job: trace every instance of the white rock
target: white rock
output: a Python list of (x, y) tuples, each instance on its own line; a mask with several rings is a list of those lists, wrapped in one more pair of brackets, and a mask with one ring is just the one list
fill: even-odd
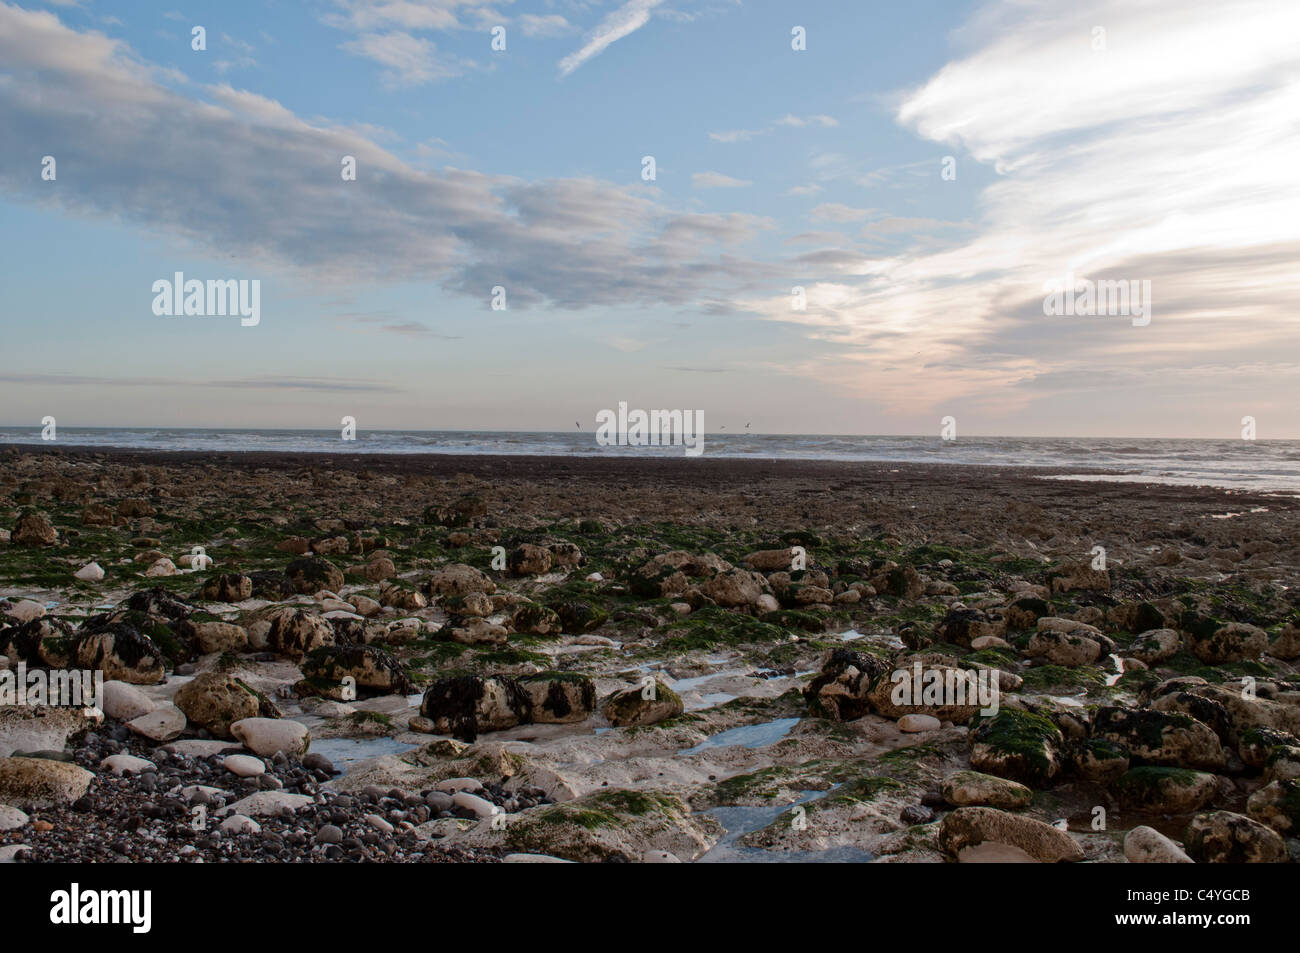
[(354, 612), (343, 610), (332, 610), (322, 613), (321, 617), (327, 620), (346, 619), (363, 620), (362, 616)]
[(756, 604), (757, 608), (763, 612), (774, 612), (780, 610), (780, 605), (777, 599), (773, 595), (766, 593), (762, 593), (758, 598)]
[(540, 864), (561, 863), (559, 864), (573, 863), (573, 861), (549, 855), (526, 853), (514, 853), (503, 856), (502, 863), (517, 863)]
[(145, 577), (165, 577), (177, 575), (180, 572), (175, 565), (169, 558), (163, 557), (153, 562), (145, 573)]
[(475, 792), (481, 791), (484, 787), (481, 781), (473, 778), (462, 777), (446, 779), (436, 783), (435, 790), (446, 793), (455, 793), (460, 791)]
[(103, 709), (106, 714), (118, 720), (127, 722), (156, 710), (158, 706), (155, 701), (134, 685), (118, 680), (104, 682), (103, 699)]
[(915, 733), (938, 730), (941, 726), (940, 720), (933, 716), (922, 714), (907, 714), (898, 719), (897, 726), (902, 732)]
[(139, 774), (147, 770), (156, 770), (156, 765), (149, 760), (125, 754), (116, 754), (103, 759), (100, 764), (101, 768), (110, 770), (116, 775), (121, 776), (128, 773)]
[(453, 803), (457, 806), (470, 810), (479, 818), (487, 818), (499, 813), (498, 808), (490, 801), (461, 790), (453, 795)]
[(0, 805), (0, 831), (6, 831), (19, 828), (28, 823), (29, 819), (27, 814), (15, 807), (7, 805)]
[(79, 580), (89, 582), (99, 582), (105, 577), (105, 570), (96, 562), (92, 562), (87, 564), (74, 573), (74, 577)]
[(394, 830), (392, 824), (382, 817), (375, 814), (368, 814), (364, 816), (364, 820), (378, 831), (385, 834), (391, 834)]
[(224, 800), (229, 797), (229, 793), (223, 789), (208, 785), (189, 785), (181, 789), (180, 794), (181, 798), (188, 801), (197, 793), (202, 792), (213, 798), (220, 798)]
[(146, 714), (140, 716), (127, 722), (127, 727), (134, 732), (157, 742), (167, 742), (179, 736), (187, 728), (187, 719), (183, 712), (173, 704), (165, 704)]
[(12, 604), (7, 611), (7, 615), (16, 622), (21, 623), (42, 617), (47, 613), (44, 604), (24, 599)]
[(1129, 863), (1193, 863), (1192, 859), (1172, 840), (1149, 826), (1138, 826), (1128, 832), (1124, 840), (1124, 854)]
[(261, 825), (250, 817), (240, 814), (235, 814), (222, 821), (219, 828), (225, 834), (257, 834), (261, 832)]
[(225, 768), (240, 777), (255, 777), (264, 774), (266, 770), (265, 764), (261, 759), (245, 755), (232, 755), (225, 758), (222, 763)]
[(314, 799), (305, 795), (298, 795), (283, 791), (259, 791), (227, 807), (222, 813), (241, 814), (252, 817), (259, 816), (276, 816), (286, 812), (294, 812), (312, 803)]
[(169, 753), (204, 758), (222, 754), (238, 747), (237, 743), (228, 741), (193, 739), (187, 739), (167, 743), (162, 749)]
[(656, 850), (645, 850), (642, 855), (642, 862), (654, 864), (674, 864), (683, 862), (676, 855), (668, 851)]
[(264, 757), (270, 757), (281, 751), (288, 755), (300, 757), (308, 752), (310, 744), (310, 733), (304, 725), (288, 719), (246, 718), (231, 724), (231, 734), (253, 752)]
[(15, 855), (21, 851), (26, 851), (31, 849), (29, 845), (21, 844), (16, 844), (0, 847), (0, 864), (15, 863)]
[(356, 607), (353, 605), (340, 599), (324, 599), (321, 604), (322, 613), (335, 612), (342, 612), (352, 614), (356, 614)]
[(314, 704), (308, 705), (304, 699), (303, 711), (308, 711), (317, 717), (334, 719), (346, 717), (357, 712), (357, 708), (352, 705), (328, 699), (314, 699)]
[(586, 581), (591, 582), (599, 582), (605, 580), (602, 574), (598, 572), (592, 572), (586, 577)]

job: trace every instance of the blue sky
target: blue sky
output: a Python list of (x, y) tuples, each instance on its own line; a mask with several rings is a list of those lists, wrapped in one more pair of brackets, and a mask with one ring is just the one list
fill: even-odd
[[(1298, 436), (1294, 275), (1300, 217), (1294, 162), (1300, 82), (1297, 5), (1280, 2), (853, 2), (352, 0), (170, 4), (0, 3), (0, 321), (10, 357), (0, 371), (0, 423), (23, 424), (54, 414), (62, 426), (333, 427), (347, 413), (363, 428), (566, 429), (608, 407), (703, 408), (707, 424), (769, 432), (932, 433), (949, 414), (966, 434), (1235, 436), (1243, 414), (1258, 418), (1260, 437)], [(1153, 282), (1153, 322), (1140, 328), (1121, 317), (1044, 317), (1044, 284), (1066, 273)], [(246, 328), (230, 317), (156, 317), (151, 284), (179, 270), (191, 278), (261, 280), (261, 324)], [(357, 181), (338, 175), (342, 155), (357, 156)], [(507, 288), (508, 311), (489, 308), (492, 286)], [(57, 179), (40, 179), (44, 155), (56, 157)], [(793, 286), (806, 288), (808, 308), (791, 310)], [(193, 26), (205, 28), (207, 50), (190, 49)], [(656, 180), (641, 179), (644, 155), (656, 157)], [(791, 49), (792, 27), (806, 29), (807, 49)], [(505, 51), (490, 48), (496, 26), (505, 27)], [(940, 176), (944, 156), (955, 161), (955, 181)]]

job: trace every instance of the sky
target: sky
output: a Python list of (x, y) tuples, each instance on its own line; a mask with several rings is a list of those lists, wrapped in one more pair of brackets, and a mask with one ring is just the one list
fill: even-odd
[[(947, 415), (968, 435), (1235, 437), (1249, 414), (1262, 438), (1300, 438), (1300, 334), (1300, 3), (1185, 0), (911, 0), (907, 4), (856, 0), (222, 0), (208, 3), (0, 2), (0, 424), (79, 426), (335, 428), (346, 414), (362, 429), (567, 430), (610, 407), (703, 410), (707, 428), (776, 433), (937, 434)], [(179, 272), (188, 279), (260, 281), (260, 321), (252, 327), (229, 315), (155, 315), (153, 283)], [(1045, 314), (1044, 297), (1067, 279), (1150, 283), (1149, 322), (1118, 314)]]

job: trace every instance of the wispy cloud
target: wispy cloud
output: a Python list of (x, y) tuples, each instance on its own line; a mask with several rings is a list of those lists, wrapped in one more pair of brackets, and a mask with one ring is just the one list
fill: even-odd
[(804, 128), (808, 127), (829, 128), (839, 126), (838, 120), (828, 115), (813, 115), (804, 117), (788, 114), (758, 129), (745, 129), (727, 130), (709, 133), (709, 138), (720, 143), (733, 143), (750, 141), (757, 137), (770, 134), (780, 127)]
[[(980, 216), (971, 223), (889, 215), (863, 225), (863, 238), (949, 232), (938, 248), (882, 255), (843, 245), (802, 256), (809, 272), (807, 310), (793, 313), (784, 295), (749, 303), (756, 313), (801, 327), (808, 336), (838, 349), (833, 361), (807, 362), (804, 372), (908, 412), (964, 401), (963, 407), (994, 403), (1011, 414), (1094, 366), (1135, 389), (1168, 369), (1256, 362), (1257, 347), (1293, 351), (1294, 306), (1283, 261), (1300, 259), (1300, 193), (1294, 174), (1295, 115), (1300, 114), (1300, 6), (1284, 2), (1221, 3), (1156, 0), (1141, 5), (1095, 0), (1044, 17), (1019, 0), (991, 3), (962, 34), (971, 51), (898, 100), (897, 120), (958, 157), (958, 170), (985, 163), (1001, 174), (979, 197)], [(1044, 286), (1068, 272), (1080, 277), (1150, 280), (1155, 314), (1149, 327), (1133, 328), (1126, 318), (1054, 319), (1042, 315)], [(872, 180), (848, 154), (824, 153), (813, 164), (821, 179)], [(960, 187), (940, 179), (938, 157), (932, 162), (892, 167), (940, 189)], [(942, 377), (915, 373), (920, 360), (946, 367)], [(1094, 24), (1106, 24), (1108, 48), (1093, 48)]]
[(519, 24), (522, 32), (529, 37), (545, 38), (561, 36), (574, 32), (575, 28), (564, 16), (556, 14), (541, 15), (531, 14), (524, 14), (519, 17)]
[(652, 10), (661, 5), (664, 0), (629, 0), (621, 6), (608, 14), (602, 22), (586, 36), (581, 47), (561, 60), (559, 66), (560, 75), (568, 75), (592, 58), (600, 54), (612, 44), (638, 30), (649, 22)]
[(713, 188), (731, 188), (746, 187), (752, 185), (752, 181), (739, 179), (717, 172), (708, 171), (692, 174), (692, 186), (698, 189)]
[(342, 44), (341, 49), (351, 54), (369, 59), (383, 67), (381, 78), (386, 85), (392, 87), (421, 85), (436, 80), (458, 76), (475, 67), (475, 61), (439, 53), (433, 42), (404, 31), (393, 31), (385, 33), (364, 33)]
[[(113, 220), (277, 269), (324, 286), (366, 281), (430, 281), (489, 305), (491, 287), (507, 286), (511, 308), (663, 304), (684, 306), (758, 279), (762, 265), (717, 244), (747, 242), (760, 226), (755, 216), (733, 215), (707, 219), (673, 210), (654, 188), (583, 178), (531, 181), (455, 168), (432, 172), (413, 167), (377, 144), (373, 131), (302, 118), (275, 100), (225, 85), (198, 88), (140, 60), (126, 44), (101, 34), (70, 29), (48, 12), (23, 10), (0, 2), (0, 64), (29, 78), (24, 82), (0, 82), (0, 124), (8, 133), (0, 144), (0, 194), (88, 218)], [(38, 142), (45, 151), (83, 170), (51, 190), (10, 154), (21, 142)], [(339, 156), (357, 159), (357, 182), (340, 181)]]
[(839, 223), (847, 223), (865, 221), (875, 210), (868, 208), (858, 208), (839, 203), (824, 203), (816, 206), (809, 213), (809, 218), (816, 221)]
[(804, 117), (788, 114), (780, 119), (776, 120), (776, 125), (800, 128), (811, 126), (825, 128), (835, 127), (839, 125), (838, 121), (832, 116), (820, 114)]
[(392, 334), (415, 338), (424, 338), (444, 340), (462, 340), (462, 335), (450, 335), (437, 332), (424, 323), (410, 320), (404, 321), (394, 320), (390, 314), (345, 314), (338, 317), (338, 324), (346, 328), (350, 326), (354, 330)]

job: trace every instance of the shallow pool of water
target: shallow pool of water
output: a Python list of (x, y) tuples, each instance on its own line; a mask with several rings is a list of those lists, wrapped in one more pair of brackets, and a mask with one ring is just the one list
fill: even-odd
[(337, 738), (313, 739), (309, 752), (319, 754), (329, 759), (339, 771), (346, 774), (355, 763), (368, 759), (386, 755), (402, 754), (419, 746), (401, 742), (387, 737), (359, 739)]
[(743, 746), (750, 749), (765, 747), (783, 739), (793, 728), (799, 722), (800, 718), (785, 718), (756, 724), (737, 727), (712, 736), (694, 747), (680, 750), (678, 755), (691, 755), (708, 749), (732, 746)]
[(720, 822), (726, 832), (716, 845), (695, 861), (699, 863), (863, 863), (875, 859), (870, 853), (854, 847), (838, 847), (820, 851), (794, 850), (790, 851), (770, 850), (736, 844), (742, 836), (766, 827), (785, 814), (790, 814), (796, 806), (825, 797), (830, 791), (803, 791), (798, 799), (791, 804), (753, 807), (731, 806), (718, 807), (705, 812)]

